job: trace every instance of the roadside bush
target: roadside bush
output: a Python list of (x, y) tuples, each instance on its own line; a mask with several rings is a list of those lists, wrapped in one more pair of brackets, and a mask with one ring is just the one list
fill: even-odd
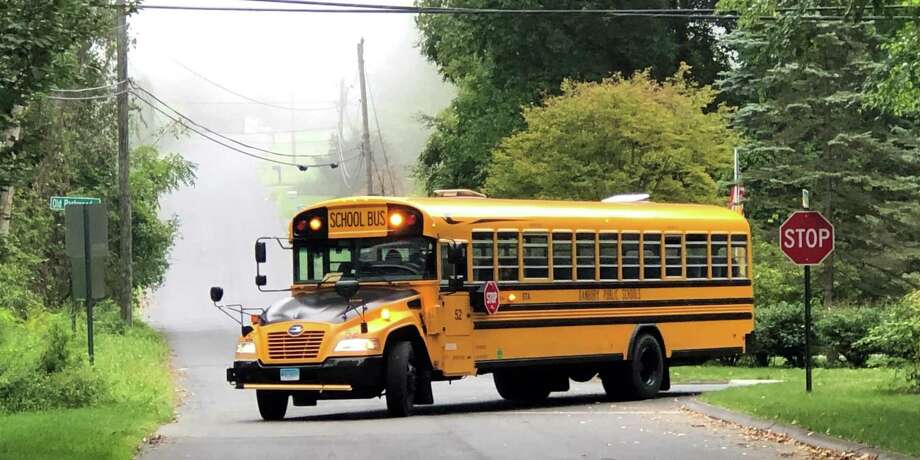
[(826, 348), (828, 353), (828, 365), (836, 365), (836, 356), (842, 356), (850, 366), (864, 367), (871, 354), (878, 349), (860, 341), (868, 335), (870, 330), (880, 323), (882, 314), (882, 308), (843, 306), (836, 306), (830, 310), (823, 311), (815, 324), (814, 334), (818, 343)]
[(866, 337), (858, 342), (857, 345), (876, 349), (892, 357), (898, 359), (910, 388), (915, 391), (920, 391), (920, 289), (905, 296), (899, 303), (888, 309), (881, 323), (871, 329)]
[(768, 364), (770, 357), (775, 356), (783, 357), (787, 363), (793, 366), (800, 367), (804, 365), (804, 328), (803, 313), (801, 305), (782, 301), (775, 304), (757, 307), (755, 318), (755, 342), (753, 348), (749, 353), (753, 355), (757, 364), (764, 366)]
[(84, 407), (104, 398), (108, 391), (103, 381), (81, 360), (76, 357), (74, 351), (75, 343), (68, 329), (66, 319), (61, 315), (39, 314), (25, 322), (15, 320), (9, 312), (0, 311), (0, 326), (4, 330), (0, 339), (0, 414), (23, 411)]

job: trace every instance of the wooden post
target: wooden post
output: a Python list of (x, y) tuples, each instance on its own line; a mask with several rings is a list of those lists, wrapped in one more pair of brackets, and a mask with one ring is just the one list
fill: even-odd
[(132, 248), (132, 209), (130, 183), (130, 157), (128, 133), (128, 99), (127, 48), (128, 44), (127, 33), (127, 25), (124, 1), (119, 0), (116, 15), (116, 29), (117, 42), (116, 65), (118, 83), (117, 110), (118, 165), (119, 206), (120, 226), (120, 265), (122, 276), (119, 298), (122, 319), (129, 327), (132, 322), (133, 291)]

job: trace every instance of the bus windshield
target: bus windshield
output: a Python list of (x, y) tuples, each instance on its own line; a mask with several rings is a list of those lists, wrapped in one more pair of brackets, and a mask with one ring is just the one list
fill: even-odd
[(383, 237), (381, 238), (357, 238), (299, 242), (295, 244), (294, 278), (296, 283), (308, 283), (322, 281), (327, 274), (334, 273), (361, 281), (405, 281), (435, 279), (436, 273), (435, 243), (433, 239), (424, 237)]

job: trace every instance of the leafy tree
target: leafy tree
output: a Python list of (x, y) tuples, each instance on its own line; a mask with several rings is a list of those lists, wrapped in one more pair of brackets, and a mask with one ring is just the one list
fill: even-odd
[(8, 230), (3, 219), (11, 205), (14, 186), (28, 183), (32, 168), (41, 160), (41, 153), (16, 148), (16, 143), (20, 130), (20, 115), (35, 93), (43, 91), (63, 82), (69, 82), (82, 63), (76, 58), (81, 47), (86, 51), (91, 43), (111, 34), (112, 9), (101, 3), (88, 0), (4, 0), (0, 5), (0, 193), (0, 232)]
[[(695, 79), (708, 84), (725, 65), (728, 57), (716, 40), (717, 31), (708, 24), (676, 19), (602, 16), (595, 15), (420, 15), (417, 21), (422, 37), (420, 44), (423, 53), (436, 64), (444, 78), (458, 87), (458, 95), (449, 107), (428, 121), (434, 131), (419, 159), (416, 173), (428, 190), (440, 187), (481, 187), (485, 179), (493, 148), (506, 136), (525, 126), (520, 108), (539, 103), (546, 95), (558, 94), (562, 80), (599, 81), (615, 73), (629, 75), (646, 68), (654, 79), (664, 79), (676, 71), (680, 62), (688, 62), (695, 70)], [(482, 8), (543, 9), (676, 8), (713, 7), (715, 0), (552, 0), (420, 0), (419, 5)]]
[(648, 191), (655, 200), (713, 203), (721, 200), (717, 194), (717, 179), (728, 171), (735, 136), (728, 127), (727, 110), (721, 109), (708, 113), (704, 110), (713, 103), (715, 93), (709, 86), (697, 86), (688, 79), (688, 67), (683, 67), (676, 75), (662, 83), (656, 82), (648, 72), (637, 73), (627, 80), (616, 75), (599, 83), (562, 83), (562, 95), (548, 98), (542, 106), (524, 109), (527, 128), (503, 140), (494, 153), (486, 188), (488, 194), (505, 197), (561, 198), (595, 200), (619, 193)]
[(812, 2), (778, 2), (784, 13), (769, 21), (755, 21), (729, 35), (728, 42), (737, 53), (738, 64), (725, 73), (720, 88), (745, 102), (734, 115), (734, 124), (750, 140), (742, 155), (752, 217), (772, 240), (783, 217), (796, 207), (802, 187), (813, 190), (817, 207), (837, 226), (837, 250), (823, 263), (820, 274), (825, 305), (831, 305), (837, 287), (850, 287), (852, 296), (873, 298), (900, 294), (917, 282), (920, 266), (920, 143), (916, 124), (912, 120), (894, 117), (881, 111), (865, 107), (866, 95), (862, 86), (876, 70), (881, 57), (881, 37), (872, 21), (804, 21), (801, 16), (822, 3)]

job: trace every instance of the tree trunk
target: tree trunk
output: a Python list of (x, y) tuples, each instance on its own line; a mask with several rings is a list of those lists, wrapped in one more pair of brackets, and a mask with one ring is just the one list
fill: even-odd
[[(823, 304), (825, 308), (831, 308), (834, 297), (834, 274), (835, 269), (834, 265), (835, 259), (833, 252), (823, 261), (823, 269), (821, 275), (821, 280), (823, 295)], [(823, 213), (825, 217), (833, 222), (833, 206), (834, 182), (833, 177), (824, 179), (825, 184)], [(830, 149), (826, 149), (826, 164), (829, 165), (831, 158)]]
[(10, 231), (12, 212), (12, 206), (14, 190), (14, 186), (4, 186), (0, 187), (0, 238), (4, 238), (8, 236)]

